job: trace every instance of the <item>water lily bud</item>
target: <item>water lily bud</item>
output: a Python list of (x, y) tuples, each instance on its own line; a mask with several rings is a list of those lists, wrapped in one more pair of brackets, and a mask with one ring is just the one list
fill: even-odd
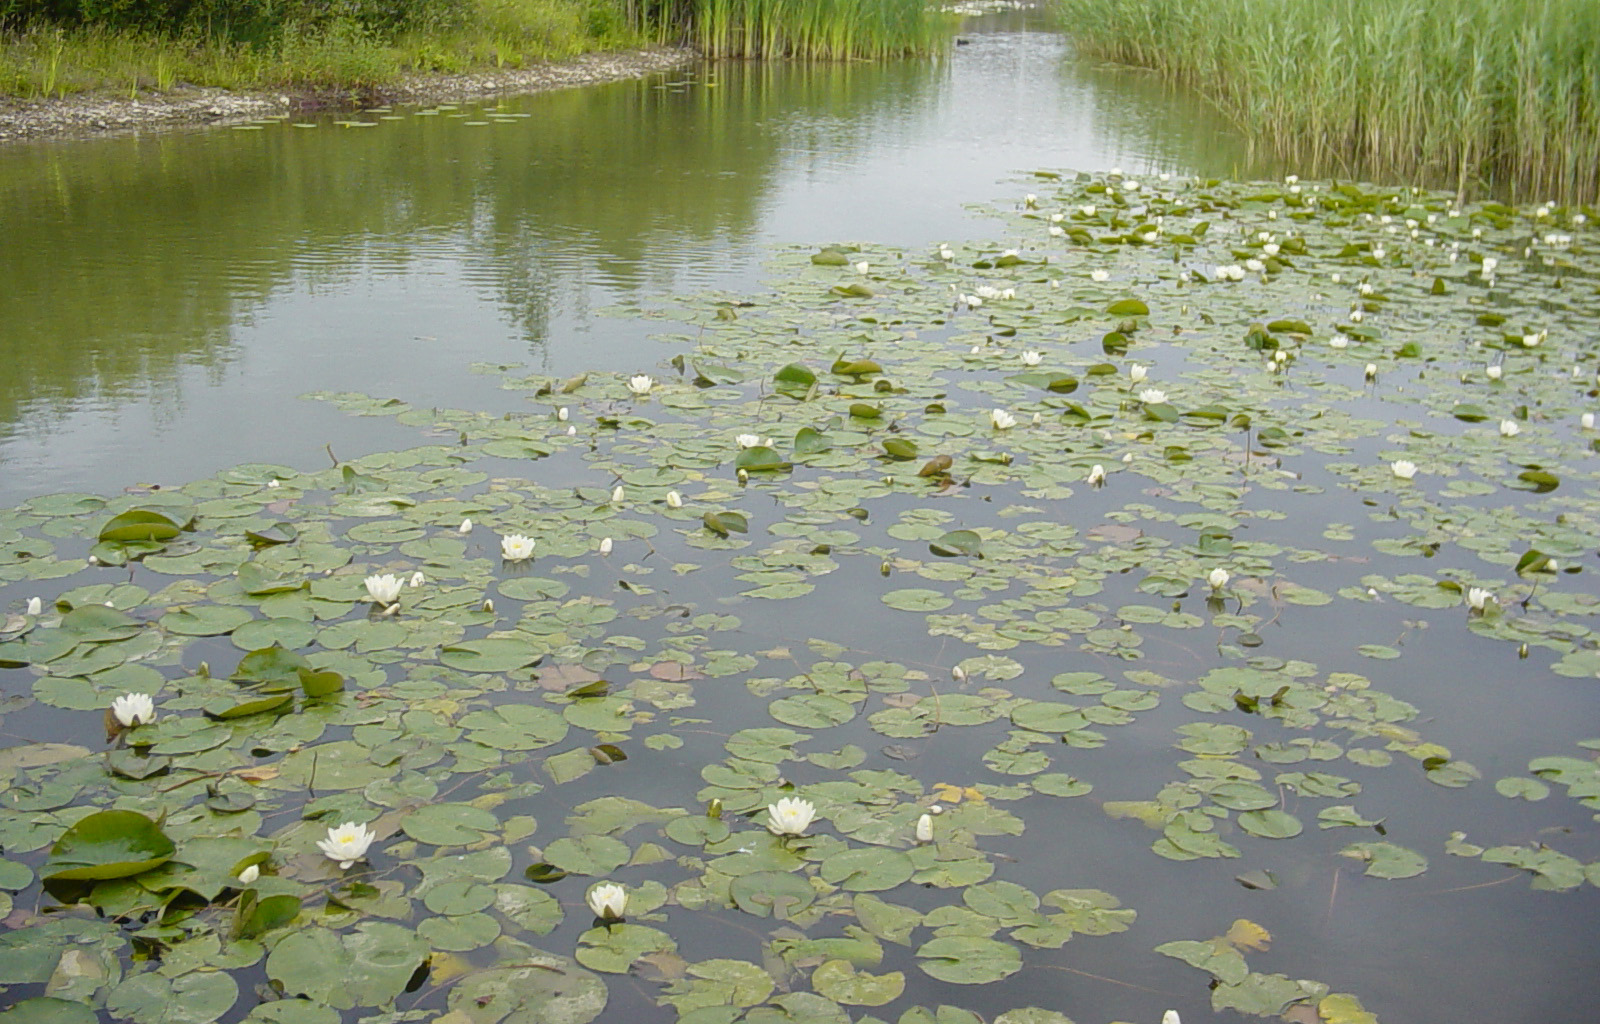
[(719, 798), (713, 798), (708, 804), (706, 813), (708, 818), (716, 820), (721, 818), (723, 813), (723, 801)]
[(599, 543), (598, 550), (601, 555), (608, 555), (612, 552), (614, 543), (612, 537), (604, 537)]
[[(39, 616), (42, 612), (42, 602), (39, 597), (35, 596), (28, 599), (26, 607), (26, 614), (33, 616)], [(1593, 414), (1586, 414), (1592, 419)]]
[(557, 421), (565, 422), (569, 420), (570, 416), (570, 411), (568, 407), (564, 406), (558, 409), (556, 415)]
[(1169, 1009), (1164, 1013), (1161, 1024), (1181, 1024), (1181, 1020), (1177, 1011)]
[(259, 866), (252, 864), (243, 869), (236, 877), (241, 884), (248, 885), (254, 882), (259, 878), (260, 873)]
[(422, 586), (426, 581), (424, 574), (420, 571), (415, 571), (409, 581), (409, 586), (413, 588)]
[(99, 561), (97, 557), (91, 554), (87, 558), (87, 564), (91, 566), (98, 565)]
[(1122, 457), (1121, 461), (1126, 464), (1133, 462), (1135, 457), (1133, 452), (1127, 452)]
[(927, 843), (933, 840), (933, 822), (931, 814), (925, 813), (918, 818), (915, 831), (916, 839), (919, 843)]
[(1503, 375), (1503, 367), (1496, 365), (1491, 365), (1486, 368), (1485, 373), (1488, 379), (1492, 381), (1500, 381)]
[(1555, 558), (1547, 558), (1544, 568), (1547, 571), (1554, 573), (1560, 571), (1560, 564)]
[(618, 484), (612, 490), (610, 499), (612, 503), (620, 503), (624, 500), (625, 492), (622, 485)]
[(1097, 487), (1104, 485), (1106, 481), (1106, 472), (1103, 465), (1096, 464), (1092, 466), (1087, 478), (1087, 482), (1092, 486)]
[(939, 803), (935, 803), (928, 806), (928, 813), (935, 816), (938, 816), (944, 813), (944, 808)]
[(266, 487), (270, 489), (275, 489), (280, 487), (280, 482), (275, 478), (267, 481)]
[(493, 613), (495, 609), (494, 603), (492, 599), (486, 598), (481, 606), (481, 610), (487, 613)]
[(1519, 659), (1526, 659), (1529, 654), (1529, 645), (1524, 641), (1520, 646), (1518, 652)]
[(1365, 368), (1365, 376), (1367, 380), (1374, 380), (1378, 373), (1378, 368), (1376, 364), (1369, 362)]
[(675, 490), (669, 490), (666, 496), (666, 503), (669, 508), (678, 509), (683, 507), (683, 500), (680, 494)]
[(737, 471), (737, 479), (740, 484), (744, 484), (748, 483), (749, 475), (747, 468), (740, 467)]
[(473, 528), (473, 524), (471, 518), (464, 518), (458, 528), (458, 532), (463, 535), (470, 534)]
[(861, 274), (867, 274), (870, 269), (870, 264), (865, 261), (854, 263), (854, 269)]
[(964, 683), (968, 677), (966, 671), (959, 665), (952, 667), (951, 674), (953, 679), (958, 683)]
[(595, 886), (587, 893), (586, 900), (595, 917), (605, 920), (619, 920), (624, 916), (627, 894), (623, 886), (615, 883), (604, 883)]
[(883, 560), (880, 565), (880, 575), (887, 578), (891, 573), (891, 563), (887, 560)]
[(575, 436), (577, 432), (575, 426), (569, 425), (566, 431), (567, 436)]
[[(1580, 418), (1580, 424), (1583, 430), (1595, 430), (1596, 416), (1594, 412), (1584, 412)], [(34, 603), (30, 601), (30, 609)]]

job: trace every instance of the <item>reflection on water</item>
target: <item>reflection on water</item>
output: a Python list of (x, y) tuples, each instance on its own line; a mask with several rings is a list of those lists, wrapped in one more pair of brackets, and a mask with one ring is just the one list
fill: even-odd
[(546, 372), (648, 368), (663, 352), (639, 326), (591, 318), (591, 308), (681, 290), (749, 283), (766, 244), (854, 239), (915, 246), (983, 232), (960, 208), (996, 195), (999, 180), (1038, 168), (1130, 167), (1223, 174), (1240, 171), (1243, 147), (1196, 103), (1167, 95), (1152, 79), (1080, 64), (1060, 35), (1021, 31), (1023, 17), (982, 21), (945, 60), (828, 66), (733, 64), (694, 68), (663, 78), (519, 98), (482, 107), (362, 115), (367, 127), (318, 124), (12, 147), (1, 154), (0, 334), (0, 454), (6, 503), (47, 490), (97, 490), (200, 475), (243, 460), (315, 465), (326, 443), (345, 456), (398, 438), (294, 399), (311, 387), (370, 390), (424, 403), (504, 405), (490, 379), (463, 372), (469, 363), (531, 364)]

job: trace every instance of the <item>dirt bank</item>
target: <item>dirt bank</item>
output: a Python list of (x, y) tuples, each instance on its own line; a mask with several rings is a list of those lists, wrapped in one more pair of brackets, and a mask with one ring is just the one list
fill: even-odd
[(181, 88), (170, 93), (138, 98), (90, 96), (43, 100), (0, 100), (0, 143), (25, 139), (90, 137), (181, 127), (234, 123), (310, 109), (369, 106), (384, 103), (421, 103), (458, 101), (493, 95), (524, 93), (638, 77), (686, 64), (697, 57), (690, 49), (665, 48), (586, 55), (567, 61), (476, 74), (419, 76), (364, 95), (279, 92), (239, 93), (219, 89)]

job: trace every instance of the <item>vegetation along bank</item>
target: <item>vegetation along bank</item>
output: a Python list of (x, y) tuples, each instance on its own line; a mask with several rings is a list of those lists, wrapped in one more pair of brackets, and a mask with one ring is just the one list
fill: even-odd
[(1594, 201), (1600, 193), (1600, 7), (1591, 0), (1328, 0), (1315, 4), (1282, 0), (1053, 0), (1064, 22), (1087, 53), (1151, 68), (1210, 97), (1260, 144), (1302, 166), (1405, 180), (1449, 181), (1460, 193), (1489, 190), (1530, 200)]

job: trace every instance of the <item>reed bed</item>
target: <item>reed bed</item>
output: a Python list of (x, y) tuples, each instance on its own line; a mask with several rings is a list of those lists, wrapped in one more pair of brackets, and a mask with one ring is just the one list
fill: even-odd
[(1312, 172), (1356, 172), (1443, 184), (1464, 193), (1483, 190), (1516, 198), (1593, 202), (1600, 198), (1600, 3), (1591, 0), (1180, 0), (1053, 0), (1063, 24), (1085, 53), (1149, 68), (1206, 94), (1257, 143)]
[(777, 57), (824, 60), (875, 58), (932, 53), (949, 35), (950, 18), (931, 9), (926, 0), (693, 0), (686, 13), (690, 43), (712, 57), (772, 58)]

